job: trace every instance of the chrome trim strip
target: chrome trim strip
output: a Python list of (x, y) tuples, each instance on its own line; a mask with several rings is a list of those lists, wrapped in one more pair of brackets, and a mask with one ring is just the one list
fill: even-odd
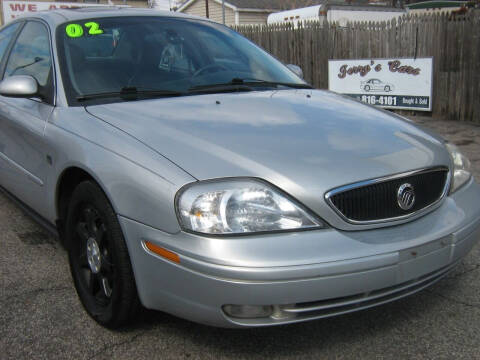
[(42, 186), (44, 185), (43, 181), (31, 173), (15, 162), (5, 155), (4, 153), (0, 152), (0, 158), (4, 160), (13, 167), (21, 172), (25, 175), (32, 181), (37, 184), (37, 185)]
[[(398, 221), (421, 216), (429, 210), (433, 210), (447, 194), (450, 188), (451, 176), (451, 172), (448, 167), (444, 166), (437, 166), (439, 167), (425, 168), (387, 176), (358, 182), (342, 186), (328, 191), (325, 195), (325, 199), (328, 205), (345, 221), (351, 224), (358, 225), (365, 225), (389, 222), (394, 221)], [(376, 220), (359, 221), (347, 218), (332, 202), (331, 197), (337, 194), (369, 185), (388, 181), (405, 177), (437, 171), (447, 171), (447, 177), (442, 194), (436, 201), (425, 207), (412, 213), (391, 218), (387, 218)]]

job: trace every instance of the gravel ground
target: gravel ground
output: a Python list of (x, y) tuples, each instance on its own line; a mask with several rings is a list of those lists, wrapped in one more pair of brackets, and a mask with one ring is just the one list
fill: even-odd
[[(270, 358), (293, 359), (317, 359), (321, 358), (350, 359), (367, 358), (480, 359), (480, 246), (476, 246), (470, 254), (452, 274), (429, 289), (405, 299), (376, 308), (334, 318), (282, 327), (246, 330), (229, 330), (206, 327), (157, 312), (145, 311), (135, 325), (121, 331), (113, 332), (100, 327), (86, 315), (74, 291), (69, 273), (66, 252), (59, 243), (47, 234), (8, 199), (0, 194), (0, 359), (187, 359), (259, 359)], [(440, 133), (459, 146), (471, 158), (476, 178), (480, 181), (480, 127), (464, 123), (441, 121), (435, 121), (430, 118), (415, 118), (419, 123)]]

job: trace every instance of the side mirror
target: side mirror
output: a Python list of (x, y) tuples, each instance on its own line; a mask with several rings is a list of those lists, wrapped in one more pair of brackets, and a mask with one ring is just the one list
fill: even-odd
[(303, 70), (299, 66), (291, 64), (287, 64), (286, 66), (294, 73), (299, 77), (302, 79), (303, 79)]
[(24, 75), (16, 75), (6, 78), (0, 82), (0, 95), (8, 97), (28, 98), (34, 96), (38, 94), (38, 84), (36, 80), (32, 76)]

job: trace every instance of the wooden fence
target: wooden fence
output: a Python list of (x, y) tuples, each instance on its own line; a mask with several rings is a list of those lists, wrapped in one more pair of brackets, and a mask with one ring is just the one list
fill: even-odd
[(476, 11), (463, 16), (452, 17), (446, 14), (415, 16), (406, 16), (390, 22), (366, 23), (354, 23), (340, 28), (333, 23), (323, 22), (312, 22), (301, 24), (296, 28), (289, 24), (240, 26), (235, 29), (286, 63), (296, 64), (302, 67), (306, 81), (318, 88), (328, 88), (328, 59), (396, 58), (401, 57), (434, 57), (432, 116), (448, 119), (472, 121), (480, 123), (480, 12)]

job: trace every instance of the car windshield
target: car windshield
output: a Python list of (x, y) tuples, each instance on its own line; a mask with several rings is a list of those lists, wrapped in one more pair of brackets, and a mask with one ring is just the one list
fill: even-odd
[(274, 88), (302, 87), (307, 85), (284, 65), (248, 40), (225, 26), (207, 21), (198, 20), (148, 16), (149, 17), (112, 17), (84, 20), (66, 23), (57, 28), (57, 41), (62, 77), (70, 105), (79, 105), (141, 99), (136, 95), (175, 96), (207, 92), (264, 90)]

